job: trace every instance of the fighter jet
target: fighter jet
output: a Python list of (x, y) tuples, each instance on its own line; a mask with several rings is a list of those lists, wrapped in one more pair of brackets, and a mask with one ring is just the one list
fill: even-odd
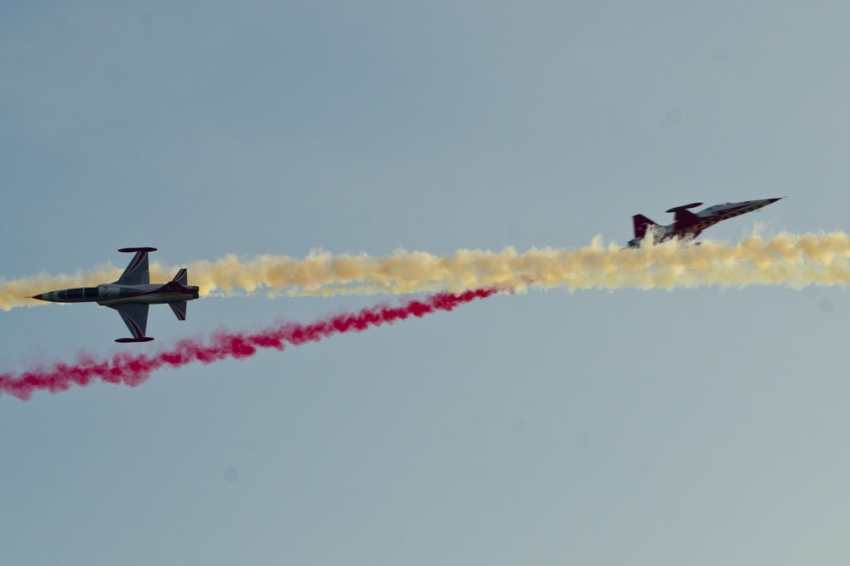
[(181, 268), (171, 281), (163, 284), (150, 284), (148, 254), (157, 249), (148, 247), (118, 249), (123, 253), (136, 253), (119, 279), (112, 284), (101, 284), (96, 287), (73, 288), (48, 292), (36, 295), (30, 298), (44, 301), (66, 303), (95, 302), (99, 305), (115, 309), (120, 315), (133, 336), (132, 338), (119, 338), (114, 341), (121, 343), (146, 342), (154, 339), (145, 335), (149, 304), (168, 304), (179, 320), (186, 320), (187, 301), (199, 298), (199, 286), (187, 286), (187, 269)]
[(675, 238), (686, 240), (691, 240), (695, 238), (705, 229), (719, 222), (750, 212), (756, 211), (785, 197), (721, 204), (710, 207), (695, 213), (688, 210), (702, 205), (702, 203), (693, 203), (672, 208), (666, 211), (675, 214), (673, 223), (664, 227), (640, 214), (633, 216), (634, 238), (628, 242), (628, 248), (639, 248), (647, 233), (651, 231), (655, 242), (661, 242)]

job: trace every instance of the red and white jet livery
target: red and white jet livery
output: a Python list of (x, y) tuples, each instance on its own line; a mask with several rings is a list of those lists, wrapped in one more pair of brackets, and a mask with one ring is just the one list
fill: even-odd
[(136, 254), (117, 282), (110, 284), (101, 284), (96, 287), (74, 288), (48, 292), (36, 295), (30, 298), (46, 301), (65, 303), (93, 302), (117, 310), (133, 336), (132, 338), (118, 338), (115, 342), (146, 342), (154, 339), (145, 335), (149, 304), (168, 304), (179, 320), (186, 320), (187, 301), (199, 298), (199, 286), (187, 286), (187, 269), (180, 269), (170, 282), (150, 285), (148, 253), (157, 250), (148, 246), (138, 248), (123, 248), (117, 251)]
[(639, 248), (647, 233), (651, 231), (655, 242), (661, 242), (675, 238), (686, 240), (691, 240), (695, 238), (705, 229), (719, 222), (750, 212), (756, 211), (785, 197), (774, 198), (716, 205), (695, 213), (688, 210), (702, 205), (702, 203), (693, 203), (672, 208), (666, 211), (675, 214), (673, 223), (664, 227), (639, 214), (633, 216), (634, 238), (628, 242), (628, 248)]

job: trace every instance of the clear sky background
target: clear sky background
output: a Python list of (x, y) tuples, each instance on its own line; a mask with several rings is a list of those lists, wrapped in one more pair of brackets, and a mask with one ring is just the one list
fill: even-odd
[[(580, 247), (598, 234), (622, 244), (630, 238), (632, 213), (667, 223), (671, 206), (790, 196), (777, 204), (710, 229), (703, 237), (736, 240), (762, 222), (766, 233), (847, 229), (850, 206), (850, 8), (845, 2), (360, 2), (81, 2), (0, 3), (0, 277), (67, 272), (128, 260), (117, 247), (156, 246), (155, 259), (171, 265), (233, 253), (305, 255), (314, 249), (383, 255), (400, 248), (443, 254), (462, 248)], [(850, 559), (850, 386), (847, 351), (850, 305), (842, 289), (753, 287), (742, 290), (536, 292), (491, 298), (454, 311), (241, 361), (160, 371), (138, 389), (102, 384), (22, 400), (0, 397), (0, 565), (182, 565), (847, 564)], [(18, 371), (39, 362), (71, 360), (79, 349), (102, 356), (121, 349), (111, 341), (128, 333), (116, 313), (91, 304), (0, 311), (0, 369)], [(255, 329), (281, 318), (304, 321), (398, 297), (269, 300), (261, 297), (193, 301), (182, 323), (164, 306), (152, 308), (147, 331), (163, 346), (182, 336), (205, 336), (216, 328)]]

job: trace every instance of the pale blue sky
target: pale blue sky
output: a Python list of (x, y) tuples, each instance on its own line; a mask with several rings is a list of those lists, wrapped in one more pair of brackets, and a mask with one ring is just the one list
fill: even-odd
[[(458, 248), (583, 246), (596, 234), (625, 244), (636, 212), (667, 223), (666, 208), (690, 202), (718, 203), (789, 195), (786, 201), (710, 229), (704, 237), (737, 239), (759, 220), (768, 232), (846, 229), (850, 198), (850, 8), (839, 2), (716, 2), (703, 6), (678, 2), (429, 2), (413, 6), (390, 2), (91, 2), (6, 2), (0, 8), (0, 277), (66, 272), (127, 260), (118, 247), (156, 246), (155, 258), (171, 265), (233, 253), (306, 255), (312, 249), (380, 255), (402, 248), (448, 254)], [(13, 565), (446, 564), (847, 564), (850, 480), (847, 295), (841, 290), (755, 288), (742, 290), (537, 292), (492, 298), (456, 311), (247, 360), (159, 372), (137, 389), (100, 384), (23, 401), (0, 397), (0, 563)], [(72, 359), (77, 349), (107, 355), (126, 331), (116, 313), (89, 305), (0, 311), (0, 369), (16, 371), (38, 362)], [(281, 318), (306, 320), (396, 297), (318, 299), (208, 299), (190, 304), (187, 322), (178, 322), (167, 307), (152, 308), (148, 331), (162, 346), (181, 336), (204, 336), (216, 328), (255, 328)]]

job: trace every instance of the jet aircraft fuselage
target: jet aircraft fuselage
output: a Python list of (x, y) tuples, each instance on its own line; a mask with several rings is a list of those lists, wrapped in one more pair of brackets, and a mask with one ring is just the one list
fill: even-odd
[(101, 284), (96, 287), (73, 288), (48, 292), (37, 295), (32, 298), (45, 301), (69, 303), (95, 302), (102, 306), (108, 306), (131, 303), (162, 304), (192, 300), (198, 298), (198, 287), (185, 286), (173, 281), (163, 284), (133, 285)]
[(185, 320), (187, 301), (199, 298), (199, 287), (187, 285), (187, 269), (180, 269), (171, 281), (161, 284), (150, 284), (148, 254), (156, 248), (123, 248), (118, 251), (136, 254), (117, 282), (92, 287), (72, 288), (47, 292), (36, 295), (31, 298), (44, 301), (66, 303), (76, 303), (91, 302), (117, 310), (133, 335), (133, 338), (120, 338), (116, 342), (146, 342), (154, 339), (145, 335), (149, 304), (168, 304), (179, 320)]
[(671, 208), (666, 212), (675, 214), (673, 224), (662, 226), (640, 214), (633, 216), (634, 238), (628, 242), (628, 248), (638, 248), (646, 236), (651, 233), (654, 242), (661, 242), (675, 238), (686, 240), (691, 240), (695, 238), (705, 229), (717, 223), (746, 213), (756, 211), (785, 197), (721, 204), (710, 207), (698, 212), (692, 212), (688, 210), (702, 205), (702, 203), (694, 203)]

